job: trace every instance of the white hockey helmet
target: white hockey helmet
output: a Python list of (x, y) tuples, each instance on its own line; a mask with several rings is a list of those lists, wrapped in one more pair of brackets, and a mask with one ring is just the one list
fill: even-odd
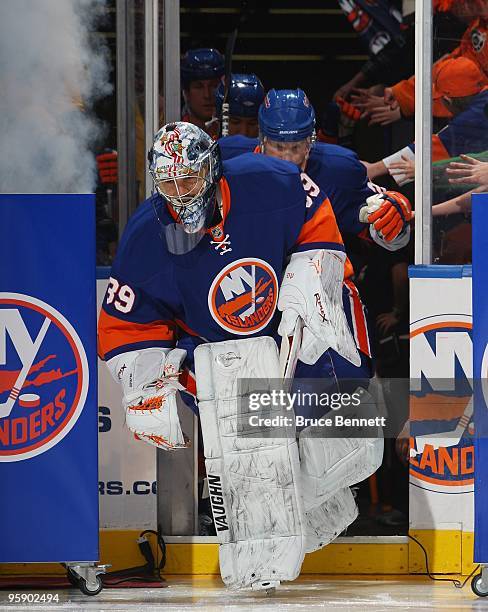
[(196, 125), (185, 122), (173, 122), (165, 125), (156, 133), (152, 149), (148, 153), (149, 169), (157, 192), (166, 200), (177, 215), (177, 222), (183, 225), (184, 231), (189, 234), (196, 233), (207, 227), (215, 209), (216, 186), (222, 175), (222, 164), (219, 146), (210, 136)]

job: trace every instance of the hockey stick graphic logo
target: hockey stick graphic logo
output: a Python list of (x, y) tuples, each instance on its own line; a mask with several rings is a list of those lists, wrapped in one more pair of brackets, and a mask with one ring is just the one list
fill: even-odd
[(24, 361), (23, 366), (6, 401), (0, 404), (0, 418), (7, 417), (9, 416), (16, 401), (31, 367), (42, 343), (50, 324), (50, 320), (46, 317), (35, 341), (32, 345), (29, 356), (26, 361)]
[(410, 463), (409, 468), (411, 481), (416, 487), (445, 494), (455, 494), (473, 491), (474, 456), (472, 420), (473, 414), (473, 402), (472, 319), (470, 315), (457, 313), (430, 316), (411, 323), (410, 332), (411, 387), (410, 406)]
[(73, 427), (81, 413), (87, 396), (89, 379), (88, 363), (83, 345), (74, 327), (61, 313), (48, 304), (31, 296), (11, 293), (0, 293), (0, 462), (20, 461), (41, 454), (59, 443)]

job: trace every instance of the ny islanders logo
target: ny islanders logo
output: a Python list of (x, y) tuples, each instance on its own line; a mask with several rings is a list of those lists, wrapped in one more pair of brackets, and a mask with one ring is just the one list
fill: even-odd
[(72, 326), (63, 315), (49, 305), (31, 296), (12, 293), (0, 293), (0, 461), (8, 462), (24, 460), (43, 453), (61, 441), (75, 424), (83, 408), (88, 388), (89, 375), (87, 358), (80, 339)]
[(223, 268), (214, 280), (210, 288), (208, 298), (208, 306), (211, 314), (215, 321), (224, 329), (238, 335), (249, 335), (260, 331), (268, 324), (272, 317), (276, 308), (278, 293), (278, 283), (276, 275), (272, 267), (263, 260), (250, 258), (237, 260)]
[(412, 484), (424, 489), (449, 494), (469, 492), (473, 490), (474, 469), (472, 380), (473, 376), (472, 357), (472, 316), (460, 314), (446, 314), (428, 317), (412, 324), (410, 336), (411, 387), (410, 408), (411, 427), (410, 450), (410, 474)]

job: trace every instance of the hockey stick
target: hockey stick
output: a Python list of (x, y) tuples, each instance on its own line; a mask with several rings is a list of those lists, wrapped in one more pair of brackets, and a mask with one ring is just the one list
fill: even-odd
[(302, 340), (303, 320), (299, 317), (295, 325), (294, 331), (292, 336), (283, 336), (281, 341), (280, 354), (280, 377), (285, 381), (289, 380), (289, 384), (291, 385), (295, 372), (298, 359), (298, 353)]
[(46, 318), (32, 347), (32, 352), (23, 366), (6, 401), (0, 404), (0, 418), (7, 417), (9, 416), (21, 390), (27, 376), (42, 343), (50, 324), (50, 319)]
[(246, 17), (248, 0), (241, 0), (241, 7), (237, 24), (227, 40), (225, 52), (224, 92), (220, 121), (221, 129), (221, 137), (228, 136), (229, 132), (229, 109), (228, 96), (231, 84), (232, 74), (232, 62), (235, 44), (237, 39), (239, 29)]

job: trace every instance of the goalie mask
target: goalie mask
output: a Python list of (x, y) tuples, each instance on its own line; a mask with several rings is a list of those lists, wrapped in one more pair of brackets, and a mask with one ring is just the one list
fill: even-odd
[(164, 125), (156, 134), (153, 146), (148, 155), (150, 172), (156, 190), (167, 202), (177, 223), (165, 227), (166, 241), (171, 252), (181, 254), (187, 252), (196, 246), (210, 225), (215, 213), (217, 184), (222, 175), (222, 165), (219, 146), (202, 130), (194, 124), (183, 122), (175, 122)]

